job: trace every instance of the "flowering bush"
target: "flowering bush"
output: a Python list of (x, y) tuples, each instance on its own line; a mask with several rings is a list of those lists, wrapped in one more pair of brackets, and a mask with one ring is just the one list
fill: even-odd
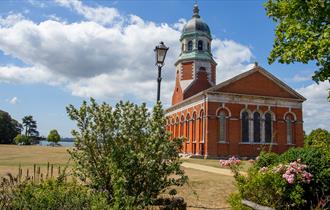
[(295, 180), (296, 181), (301, 181), (308, 184), (310, 183), (313, 175), (305, 170), (307, 167), (307, 165), (299, 163), (302, 161), (299, 158), (298, 160), (285, 165), (281, 164), (273, 168), (273, 171), (277, 173), (281, 173), (283, 178), (290, 184), (293, 184)]
[(233, 156), (227, 160), (220, 160), (219, 162), (220, 166), (224, 167), (227, 166), (240, 165), (241, 163), (241, 161), (237, 158), (234, 156)]
[(244, 209), (241, 203), (241, 199), (246, 199), (261, 205), (268, 206), (277, 209), (330, 209), (330, 152), (319, 148), (294, 148), (281, 155), (262, 152), (258, 158), (245, 176), (239, 174), (235, 177), (239, 193), (232, 194), (229, 201), (233, 209)]

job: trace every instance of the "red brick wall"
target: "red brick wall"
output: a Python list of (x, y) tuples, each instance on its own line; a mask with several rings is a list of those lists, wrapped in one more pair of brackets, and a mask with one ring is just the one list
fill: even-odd
[[(184, 119), (183, 136), (187, 138), (187, 126), (190, 127), (189, 131), (190, 141), (186, 141), (183, 146), (183, 152), (191, 154), (195, 151), (197, 155), (202, 153), (202, 145), (204, 146), (204, 155), (211, 157), (227, 157), (233, 155), (244, 157), (257, 157), (263, 147), (266, 150), (270, 149), (275, 152), (282, 153), (291, 147), (298, 147), (303, 146), (303, 134), (302, 113), (302, 109), (291, 109), (283, 107), (271, 107), (270, 110), (275, 116), (275, 121), (272, 122), (273, 140), (275, 144), (271, 145), (266, 143), (241, 143), (241, 121), (240, 116), (241, 110), (245, 108), (245, 105), (241, 104), (226, 103), (223, 108), (222, 103), (212, 102), (208, 102), (205, 104), (200, 104), (174, 114), (169, 117), (169, 122), (173, 122), (169, 125), (167, 125), (168, 130), (172, 129), (174, 134), (176, 125), (173, 124), (177, 118)], [(226, 122), (226, 143), (219, 143), (219, 122), (217, 115), (221, 109), (225, 111), (227, 115)], [(287, 145), (287, 132), (284, 116), (289, 113), (295, 115), (297, 119), (292, 123), (293, 131), (293, 145)], [(202, 123), (200, 116), (202, 110), (206, 116), (204, 121), (205, 131), (204, 144), (202, 144)], [(252, 113), (257, 109), (257, 105), (248, 105), (247, 108)], [(268, 110), (268, 106), (259, 106), (259, 110), (264, 114)], [(196, 126), (195, 134), (196, 138), (194, 143), (192, 137), (194, 136), (192, 127), (195, 122)], [(188, 123), (185, 121), (188, 115), (192, 120)], [(178, 132), (172, 137), (179, 137), (180, 132)], [(196, 149), (194, 151), (194, 144), (196, 145)], [(195, 112), (196, 114), (196, 118), (193, 117)]]
[(189, 98), (190, 97), (198, 93), (211, 87), (211, 85), (208, 80), (207, 73), (205, 70), (199, 70), (197, 74), (197, 78), (196, 78), (188, 89), (184, 92), (183, 99)]
[(192, 66), (193, 62), (188, 62), (186, 63), (182, 63), (182, 71), (181, 80), (189, 80), (193, 79), (193, 71)]
[(182, 101), (183, 99), (183, 93), (180, 83), (179, 76), (179, 72), (177, 72), (175, 86), (174, 91), (172, 97), (172, 105), (174, 105)]

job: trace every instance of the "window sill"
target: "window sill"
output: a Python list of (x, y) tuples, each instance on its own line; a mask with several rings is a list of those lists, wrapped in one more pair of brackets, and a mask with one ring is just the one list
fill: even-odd
[(241, 142), (238, 144), (249, 145), (277, 145), (277, 143), (273, 143), (263, 142)]
[(229, 144), (229, 142), (225, 141), (218, 141), (218, 144)]
[(297, 145), (292, 143), (290, 144), (286, 144), (286, 146), (293, 146)]

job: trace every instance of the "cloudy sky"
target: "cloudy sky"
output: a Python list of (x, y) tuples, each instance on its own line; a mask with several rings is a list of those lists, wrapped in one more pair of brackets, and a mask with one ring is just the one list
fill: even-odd
[[(170, 47), (163, 72), (161, 97), (166, 107), (170, 104), (175, 74), (174, 63), (179, 53), (180, 46), (179, 42), (180, 32), (185, 22), (191, 18), (194, 1), (159, 1), (146, 0), (92, 1), (64, 0), (51, 0), (47, 1), (35, 0), (18, 1), (12, 0), (1, 0), (0, 8), (0, 109), (8, 112), (19, 121), (24, 115), (33, 115), (37, 121), (40, 133), (46, 136), (51, 129), (56, 128), (64, 136), (71, 136), (70, 132), (74, 125), (67, 117), (65, 107), (69, 104), (79, 106), (83, 100), (93, 97), (100, 101), (104, 101), (113, 105), (120, 100), (128, 100), (138, 103), (146, 102), (150, 108), (156, 100), (156, 68), (154, 64), (154, 47), (161, 40)], [(326, 100), (328, 83), (315, 84), (310, 78), (316, 67), (314, 63), (285, 65), (276, 63), (268, 66), (267, 57), (272, 47), (275, 24), (266, 16), (262, 1), (217, 1), (199, 0), (200, 15), (209, 25), (213, 36), (212, 51), (218, 64), (217, 75), (217, 82), (223, 81), (249, 69), (255, 61), (296, 90), (308, 99), (304, 104), (304, 128), (308, 132), (317, 127), (330, 129), (330, 105)]]

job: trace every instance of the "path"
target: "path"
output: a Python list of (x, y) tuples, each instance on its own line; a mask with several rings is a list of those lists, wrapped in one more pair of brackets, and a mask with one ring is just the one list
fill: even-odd
[(183, 162), (182, 165), (183, 167), (190, 168), (203, 171), (219, 174), (221, 175), (232, 176), (234, 175), (231, 171), (230, 169), (218, 168), (213, 167), (204, 165), (191, 163)]

